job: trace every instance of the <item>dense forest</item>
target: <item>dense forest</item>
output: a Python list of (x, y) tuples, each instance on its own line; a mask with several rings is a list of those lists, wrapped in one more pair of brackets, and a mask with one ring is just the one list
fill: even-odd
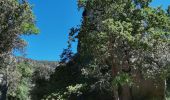
[[(170, 30), (170, 5), (166, 10), (161, 7), (154, 8), (150, 6), (151, 0), (77, 0), (78, 9), (83, 9), (81, 25), (70, 29), (67, 48), (62, 51), (60, 61), (39, 61), (15, 56), (14, 51), (24, 52), (24, 47), (27, 47), (27, 42), (21, 38), (24, 35), (38, 35), (40, 29), (37, 28), (36, 24), (36, 20), (31, 6), (27, 0), (0, 0), (0, 100), (170, 100)], [(76, 54), (72, 52), (72, 44), (78, 40), (77, 50)]]

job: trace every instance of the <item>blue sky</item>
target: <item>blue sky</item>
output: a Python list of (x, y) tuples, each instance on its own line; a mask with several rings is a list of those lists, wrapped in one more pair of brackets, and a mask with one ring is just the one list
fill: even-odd
[[(78, 11), (77, 7), (77, 3), (76, 0), (29, 0), (32, 5), (33, 3), (34, 8), (33, 9), (35, 16), (36, 16), (37, 26), (40, 30), (40, 35), (24, 36), (24, 39), (28, 42), (28, 46), (26, 48), (26, 57), (38, 60), (51, 60), (53, 61), (58, 60), (60, 59), (59, 55), (62, 53), (63, 49), (67, 47), (67, 38), (69, 31), (70, 28), (75, 26), (80, 25), (81, 17), (81, 11)], [(73, 50), (76, 51), (75, 45)]]
[[(49, 60), (56, 61), (60, 59), (59, 55), (61, 54), (63, 49), (66, 48), (67, 42), (67, 38), (69, 31), (70, 28), (80, 24), (81, 18), (81, 11), (78, 11), (77, 6), (77, 0), (29, 0), (31, 4), (35, 5), (33, 10), (36, 17), (37, 25), (40, 30), (40, 35), (24, 36), (24, 39), (28, 42), (28, 46), (26, 48), (26, 57), (38, 60)], [(150, 5), (155, 7), (161, 5), (162, 5), (164, 9), (170, 4), (170, 0), (154, 0), (154, 2)], [(73, 47), (73, 50), (76, 51), (76, 43)]]

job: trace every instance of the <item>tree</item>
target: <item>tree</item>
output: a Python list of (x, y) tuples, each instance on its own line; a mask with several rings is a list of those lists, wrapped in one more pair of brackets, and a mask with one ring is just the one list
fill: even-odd
[[(70, 35), (78, 39), (78, 53), (80, 61), (80, 68), (83, 74), (90, 79), (94, 80), (90, 86), (94, 89), (98, 89), (101, 91), (107, 90), (111, 92), (112, 90), (115, 99), (119, 99), (124, 100), (125, 97), (127, 100), (131, 100), (133, 95), (133, 90), (136, 86), (140, 84), (141, 79), (137, 78), (139, 76), (142, 78), (146, 78), (149, 80), (142, 79), (143, 83), (154, 83), (161, 88), (161, 93), (164, 94), (164, 88), (159, 84), (164, 84), (164, 80), (167, 76), (169, 71), (170, 61), (170, 20), (169, 9), (167, 12), (160, 7), (155, 8), (148, 6), (153, 0), (78, 0), (79, 4), (79, 7), (83, 7), (84, 11), (82, 24), (77, 33)], [(144, 99), (154, 99), (154, 93)], [(162, 95), (156, 99), (162, 99), (165, 97)], [(123, 95), (125, 92), (130, 94)], [(153, 87), (154, 89), (157, 87)]]
[(25, 0), (1, 0), (0, 3), (0, 25), (0, 60), (1, 64), (0, 66), (2, 74), (4, 74), (4, 84), (2, 85), (4, 92), (2, 92), (2, 98), (5, 99), (6, 97), (7, 90), (8, 86), (8, 77), (6, 76), (10, 75), (9, 71), (8, 71), (10, 68), (10, 64), (11, 64), (13, 60), (12, 61), (11, 55), (13, 50), (21, 50), (26, 44), (26, 43), (21, 37), (22, 35), (26, 35), (37, 34), (38, 32), (38, 30), (35, 25), (35, 18), (32, 12), (32, 8), (29, 3)]
[(32, 12), (31, 7), (27, 1), (25, 0), (1, 0), (0, 3), (1, 7), (0, 8), (0, 14), (1, 12), (0, 18), (1, 16), (0, 23), (0, 52), (1, 56), (4, 52), (6, 53), (7, 51), (7, 53), (14, 49), (23, 47), (25, 44), (23, 40), (22, 40), (20, 36), (23, 35), (29, 35), (33, 33), (38, 33), (37, 27), (36, 29), (34, 22), (35, 24), (35, 18)]

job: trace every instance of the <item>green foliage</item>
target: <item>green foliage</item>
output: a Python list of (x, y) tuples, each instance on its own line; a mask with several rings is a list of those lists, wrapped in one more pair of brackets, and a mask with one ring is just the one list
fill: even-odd
[(37, 61), (29, 59), (28, 59), (21, 57), (16, 57), (16, 62), (12, 64), (14, 66), (10, 66), (12, 70), (8, 73), (10, 73), (8, 77), (9, 86), (8, 87), (8, 99), (11, 100), (39, 100), (46, 94), (44, 93), (48, 93), (51, 88), (48, 87), (46, 87), (51, 85), (52, 84), (48, 83), (49, 81), (50, 75), (54, 73), (55, 68), (58, 66), (58, 62), (42, 61)]
[(61, 100), (67, 100), (73, 98), (73, 96), (77, 97), (81, 95), (82, 95), (82, 93), (84, 89), (84, 87), (87, 85), (79, 84), (74, 85), (76, 86), (72, 86), (72, 85), (67, 87), (65, 91), (63, 92), (61, 92), (61, 91), (57, 93), (53, 93), (49, 95), (46, 97), (44, 97), (46, 98), (41, 100), (50, 100), (54, 99)]
[[(39, 93), (39, 99), (42, 99), (43, 96), (49, 97), (48, 96), (53, 95), (53, 93), (57, 94), (62, 96), (63, 94), (64, 98), (66, 98), (66, 97), (68, 98), (69, 97), (69, 92), (73, 92), (70, 90), (69, 86), (72, 86), (73, 85), (74, 86), (76, 83), (79, 83), (82, 82), (79, 80), (81, 76), (80, 76), (80, 73), (78, 70), (75, 66), (72, 66), (73, 64), (72, 64), (70, 62), (71, 66), (70, 67), (68, 67), (69, 64), (67, 66), (66, 65), (61, 65), (59, 66), (55, 69), (55, 73), (51, 75), (50, 79), (47, 81), (47, 84), (45, 86), (42, 91), (44, 91), (44, 92)], [(39, 87), (42, 87), (43, 84), (42, 83), (38, 83), (37, 86), (39, 85)], [(58, 98), (58, 97), (55, 97), (55, 98)], [(46, 91), (44, 91), (45, 89)], [(76, 89), (76, 88), (75, 88)], [(53, 97), (54, 97), (54, 96)]]
[[(4, 85), (6, 89), (5, 91), (2, 91), (4, 89), (1, 89), (1, 92), (4, 92), (1, 94), (7, 95), (6, 93), (8, 93), (8, 96), (9, 98), (14, 99), (12, 98), (23, 100), (28, 100), (29, 96), (28, 97), (29, 91), (29, 83), (32, 72), (30, 68), (27, 68), (27, 65), (21, 65), (15, 66), (15, 63), (13, 63), (13, 59), (11, 56), (13, 52), (11, 51), (16, 50), (20, 50), (21, 52), (26, 45), (26, 42), (20, 37), (23, 35), (27, 35), (36, 34), (39, 32), (35, 24), (35, 18), (32, 11), (32, 7), (30, 5), (27, 1), (28, 0), (0, 0), (0, 63), (1, 63), (0, 67), (0, 71), (3, 71), (4, 76), (7, 77), (4, 81), (5, 81)], [(6, 99), (5, 95), (2, 99)]]
[(27, 78), (28, 77), (32, 77), (32, 75), (33, 71), (32, 66), (30, 66), (27, 62), (23, 63), (25, 62), (18, 64), (17, 67), (19, 71), (22, 75), (22, 77)]
[(35, 18), (32, 11), (32, 8), (28, 2), (24, 0), (1, 0), (0, 3), (0, 14), (1, 12), (0, 18), (1, 16), (0, 23), (0, 30), (1, 28), (0, 35), (0, 39), (1, 37), (0, 44), (0, 53), (2, 56), (2, 53), (6, 53), (10, 52), (14, 49), (20, 49), (24, 47), (25, 45), (24, 39), (23, 41), (20, 36), (23, 35), (37, 34), (39, 32), (35, 25)]
[[(17, 65), (15, 71), (16, 69), (16, 74), (17, 72), (20, 76), (18, 79), (13, 81), (15, 84), (15, 81), (18, 81), (18, 83), (15, 87), (11, 87), (11, 90), (8, 91), (8, 96), (9, 100), (11, 98), (15, 99), (13, 98), (20, 100), (29, 100), (30, 98), (31, 83), (33, 71), (32, 66), (30, 66), (27, 62), (23, 62), (21, 63), (20, 63)], [(16, 77), (15, 75), (14, 77)]]
[[(88, 0), (85, 7), (87, 15), (84, 16), (84, 20), (79, 33), (78, 37), (81, 50), (80, 53), (82, 59), (86, 60), (89, 56), (95, 59), (91, 62), (95, 62), (96, 68), (102, 69), (100, 65), (108, 66), (112, 65), (116, 67), (122, 72), (121, 69), (126, 65), (123, 65), (125, 61), (128, 61), (128, 65), (132, 69), (139, 69), (148, 75), (156, 76), (154, 74), (160, 73), (159, 72), (163, 71), (162, 69), (166, 70), (169, 65), (169, 56), (170, 47), (169, 49), (170, 22), (168, 13), (164, 11), (161, 7), (155, 8), (150, 7), (149, 4), (151, 1), (136, 0), (133, 2), (130, 0), (118, 0), (114, 1), (110, 0), (105, 1), (99, 0)], [(86, 69), (89, 67), (85, 68)]]
[(130, 86), (132, 86), (133, 82), (132, 78), (130, 77), (131, 76), (125, 73), (122, 74), (119, 74), (119, 76), (116, 76), (113, 80), (113, 82), (112, 82), (114, 86), (123, 85), (121, 86), (128, 84)]

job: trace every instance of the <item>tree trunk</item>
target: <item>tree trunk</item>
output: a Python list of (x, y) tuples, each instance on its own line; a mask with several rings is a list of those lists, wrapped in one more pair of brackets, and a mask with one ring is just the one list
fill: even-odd
[(3, 85), (5, 86), (2, 86), (1, 95), (0, 100), (7, 100), (7, 89), (8, 91), (7, 85)]
[(120, 85), (118, 90), (119, 96), (119, 100), (133, 100), (131, 87), (127, 84), (126, 84), (122, 86)]
[(7, 92), (8, 88), (7, 83), (7, 79), (4, 79), (1, 86), (0, 91), (1, 91), (0, 100), (7, 100)]
[[(113, 86), (113, 100), (119, 100), (118, 86)], [(112, 77), (115, 78), (118, 72), (118, 69), (113, 63), (112, 68)], [(114, 63), (114, 60), (113, 61)]]

